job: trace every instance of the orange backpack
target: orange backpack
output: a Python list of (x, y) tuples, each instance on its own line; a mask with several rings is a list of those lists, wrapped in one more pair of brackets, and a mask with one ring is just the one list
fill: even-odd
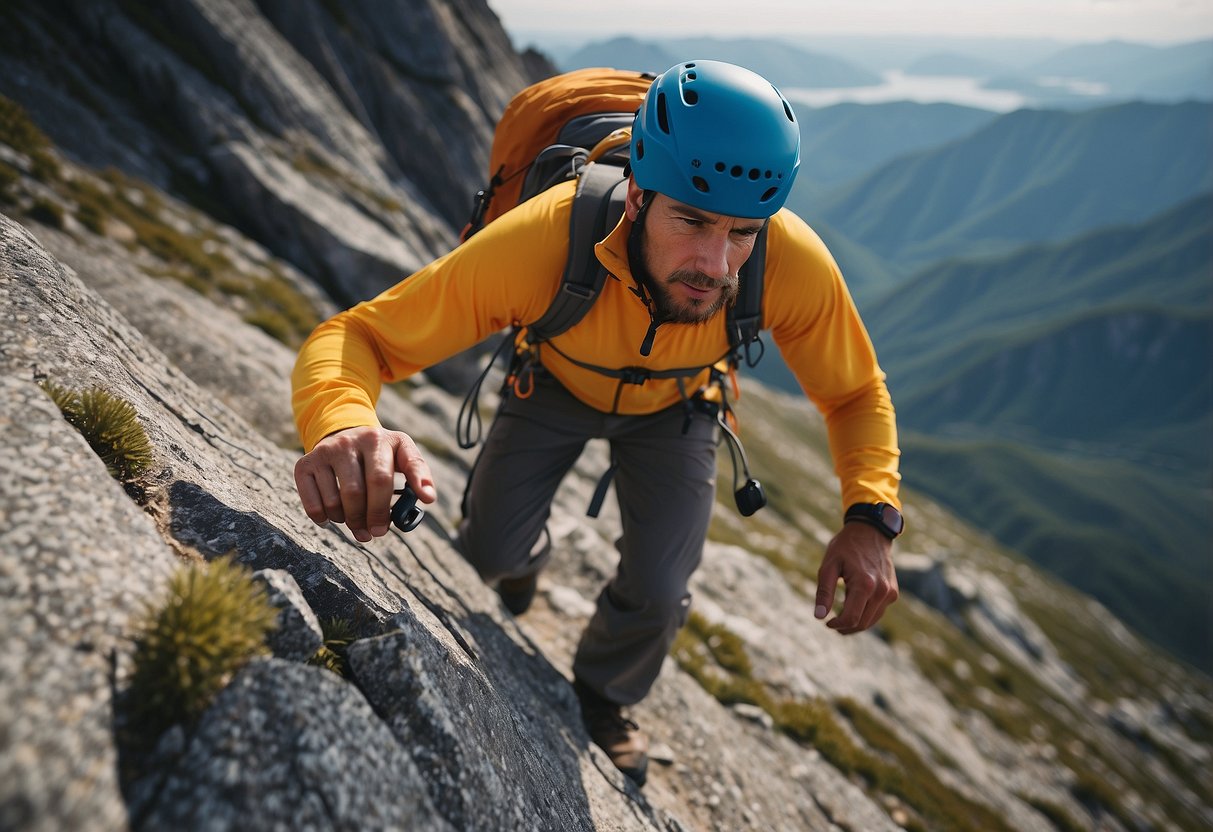
[(526, 88), (513, 98), (497, 124), (490, 156), (488, 187), (477, 192), (472, 215), (460, 238), (464, 241), (506, 211), (555, 184), (575, 178), (597, 148), (600, 156), (622, 148), (622, 158), (613, 159), (620, 167), (626, 160), (627, 142), (598, 148), (599, 143), (624, 127), (629, 129), (647, 91), (655, 78), (653, 74), (592, 67), (555, 76)]

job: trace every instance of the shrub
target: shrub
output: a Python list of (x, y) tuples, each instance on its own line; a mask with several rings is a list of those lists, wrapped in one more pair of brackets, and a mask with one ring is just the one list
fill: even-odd
[(31, 158), (34, 178), (45, 181), (57, 178), (59, 171), (59, 163), (50, 153), (51, 142), (33, 122), (22, 107), (10, 99), (0, 95), (0, 141), (8, 145), (19, 152)]
[(62, 207), (55, 203), (44, 198), (38, 198), (25, 213), (30, 219), (51, 227), (63, 229), (65, 216)]
[(153, 449), (145, 431), (138, 419), (136, 410), (130, 403), (97, 386), (78, 393), (48, 381), (41, 386), (56, 404), (68, 422), (78, 430), (106, 466), (111, 476), (125, 483), (136, 481), (149, 471), (154, 461)]
[(252, 581), (250, 571), (225, 556), (207, 564), (190, 564), (177, 570), (159, 604), (146, 607), (136, 637), (133, 674), (129, 688), (131, 727), (154, 737), (174, 724), (191, 723), (203, 712), (215, 696), (252, 657), (266, 653), (265, 636), (275, 625), (279, 613), (267, 599), (264, 588)]

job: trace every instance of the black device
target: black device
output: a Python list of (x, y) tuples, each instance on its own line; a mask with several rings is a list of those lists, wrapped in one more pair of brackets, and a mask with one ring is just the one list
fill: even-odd
[(844, 522), (857, 521), (866, 523), (875, 527), (891, 540), (900, 535), (904, 529), (904, 520), (900, 512), (892, 504), (882, 503), (857, 503), (848, 508), (844, 516)]
[(391, 512), (392, 523), (402, 532), (408, 532), (416, 528), (424, 517), (424, 511), (417, 504), (418, 498), (414, 491), (406, 484), (403, 489), (398, 489), (393, 492), (400, 495), (393, 506)]
[(753, 478), (749, 478), (743, 486), (735, 492), (735, 500), (739, 511), (742, 515), (747, 517), (752, 515), (767, 504), (767, 499), (760, 482)]

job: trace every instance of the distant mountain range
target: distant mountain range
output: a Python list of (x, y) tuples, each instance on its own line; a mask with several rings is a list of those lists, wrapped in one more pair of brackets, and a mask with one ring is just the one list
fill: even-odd
[(1013, 40), (934, 40), (893, 39), (881, 46), (881, 39), (808, 39), (791, 37), (780, 39), (647, 38), (619, 37), (569, 47), (562, 44), (551, 53), (562, 71), (597, 65), (657, 72), (687, 58), (711, 58), (739, 63), (760, 72), (782, 88), (837, 88), (879, 86), (885, 73), (896, 68), (910, 75), (980, 78), (987, 89), (1019, 91), (1034, 106), (1083, 108), (1133, 100), (1148, 100), (1172, 103), (1184, 100), (1213, 100), (1213, 39), (1166, 47), (1116, 41), (1091, 44), (1067, 45), (1035, 39)]
[(695, 38), (642, 40), (630, 37), (621, 37), (590, 43), (556, 61), (563, 71), (596, 66), (610, 66), (621, 69), (660, 72), (681, 61), (695, 59), (726, 61), (743, 65), (762, 75), (779, 87), (827, 88), (867, 86), (880, 83), (880, 76), (835, 56), (810, 51), (779, 40)]
[[(1039, 84), (1040, 79), (1060, 78), (1077, 79), (1106, 87), (1103, 96), (1168, 101), (1191, 99), (1208, 100), (1213, 97), (1213, 39), (1173, 46), (1161, 47), (1116, 41), (1070, 47), (1015, 74)], [(992, 82), (991, 86), (1008, 86), (1014, 82), (1004, 79)]]
[(792, 102), (801, 126), (802, 160), (791, 200), (793, 208), (807, 217), (817, 213), (811, 205), (826, 189), (855, 179), (900, 156), (940, 146), (962, 137), (991, 122), (997, 115), (987, 110), (944, 103), (922, 104), (911, 102), (894, 102), (870, 105), (844, 103), (822, 108), (797, 106), (794, 96)]
[(947, 145), (896, 159), (863, 179), (820, 201), (817, 216), (883, 257), (913, 268), (951, 257), (1004, 253), (1027, 243), (1062, 239), (1107, 225), (1138, 222), (1213, 187), (1213, 105), (1198, 103), (1171, 105), (1132, 103), (1082, 112), (1020, 110), (1001, 117), (973, 133)]
[[(1198, 627), (1213, 591), (1213, 562), (1208, 557), (1207, 521), (1213, 510), (1213, 282), (1213, 196), (1204, 194), (1140, 225), (1104, 230), (1058, 244), (1029, 248), (999, 259), (953, 262), (927, 268), (865, 310), (865, 318), (889, 376), (900, 425), (907, 429), (904, 468), (905, 479), (1110, 606), (1146, 634), (1174, 646), (1191, 659), (1210, 660), (1206, 631)], [(1172, 610), (1167, 616), (1156, 616), (1158, 606)], [(1090, 568), (1096, 551), (1100, 568)]]

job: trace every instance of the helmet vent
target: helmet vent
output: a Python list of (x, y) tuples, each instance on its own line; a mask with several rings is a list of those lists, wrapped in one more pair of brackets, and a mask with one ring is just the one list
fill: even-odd
[(759, 179), (762, 173), (756, 168), (754, 168), (749, 171), (748, 176), (751, 181), (755, 181)]
[(688, 89), (683, 92), (684, 101), (689, 105), (694, 105), (698, 103), (699, 97), (697, 93), (693, 90)]
[(708, 193), (710, 189), (708, 183), (701, 176), (692, 176), (692, 183), (697, 190), (704, 193)]
[(789, 122), (795, 123), (796, 121), (795, 117), (788, 102), (785, 100), (782, 101), (784, 110)]
[(666, 98), (665, 93), (660, 93), (657, 98), (657, 116), (658, 126), (661, 131), (669, 136), (670, 133)]
[(772, 198), (778, 193), (779, 189), (778, 187), (772, 187), (767, 189), (760, 198), (760, 202), (764, 203), (768, 201)]
[(734, 178), (740, 178), (743, 172), (743, 168), (739, 165), (734, 165), (730, 170), (730, 175)]
[(643, 139), (637, 139), (636, 144), (636, 157), (638, 161), (643, 159), (644, 155), (644, 144)]

